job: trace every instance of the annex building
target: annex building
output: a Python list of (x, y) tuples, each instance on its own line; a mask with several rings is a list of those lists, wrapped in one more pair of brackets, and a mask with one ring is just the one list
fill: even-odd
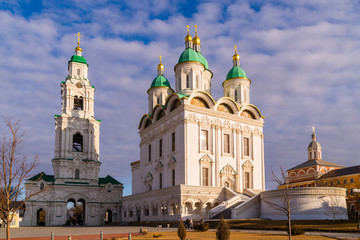
[(220, 206), (239, 204), (258, 192), (265, 190), (264, 167), (264, 139), (263, 130), (264, 118), (258, 108), (250, 103), (250, 89), (251, 81), (240, 66), (240, 57), (235, 49), (235, 53), (232, 58), (232, 65), (222, 84), (224, 91), (224, 96), (216, 101), (212, 96), (211, 91), (213, 73), (201, 51), (200, 39), (196, 29), (194, 38), (190, 35), (189, 30), (185, 40), (185, 50), (180, 54), (178, 62), (174, 67), (174, 89), (165, 75), (164, 68), (161, 62), (157, 67), (157, 75), (152, 82), (147, 92), (148, 96), (148, 111), (139, 121), (140, 149), (140, 160), (131, 163), (132, 175), (132, 195), (122, 198), (122, 221), (173, 220), (183, 218), (206, 219), (210, 211), (218, 206), (220, 212), (225, 209)]
[(53, 226), (66, 224), (69, 219), (69, 207), (80, 209), (82, 215), (77, 217), (77, 225), (101, 225), (105, 223), (117, 222), (121, 220), (120, 208), (123, 189), (123, 185), (109, 175), (104, 178), (99, 177), (100, 166), (99, 145), (100, 121), (94, 117), (94, 98), (95, 88), (88, 78), (88, 65), (86, 60), (82, 55), (82, 50), (80, 46), (80, 34), (78, 34), (78, 45), (75, 49), (75, 53), (68, 62), (68, 75), (65, 80), (61, 82), (61, 115), (55, 115), (55, 149), (52, 164), (55, 175), (48, 175), (42, 172), (26, 181), (26, 195), (30, 196), (39, 190), (47, 189), (26, 202), (26, 211), (21, 226)]

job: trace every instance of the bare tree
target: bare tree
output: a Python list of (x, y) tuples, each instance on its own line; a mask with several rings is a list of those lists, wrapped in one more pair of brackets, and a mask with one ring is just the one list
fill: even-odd
[(263, 198), (261, 200), (268, 204), (271, 207), (280, 212), (287, 217), (288, 224), (287, 222), (289, 240), (293, 239), (292, 238), (291, 228), (291, 202), (292, 196), (291, 187), (287, 180), (285, 171), (281, 168), (280, 169), (281, 171), (280, 176), (276, 175), (272, 169), (271, 174), (271, 179), (276, 187), (281, 191), (282, 201), (278, 204), (272, 201), (269, 201)]
[(0, 217), (6, 226), (6, 239), (10, 240), (10, 225), (13, 220), (16, 213), (24, 204), (26, 200), (39, 193), (45, 190), (46, 188), (25, 197), (22, 194), (25, 187), (23, 181), (30, 177), (31, 172), (37, 165), (37, 155), (32, 161), (27, 161), (26, 156), (22, 153), (24, 140), (24, 133), (21, 129), (20, 121), (15, 121), (12, 119), (5, 119), (6, 127), (8, 134), (4, 133), (0, 139)]

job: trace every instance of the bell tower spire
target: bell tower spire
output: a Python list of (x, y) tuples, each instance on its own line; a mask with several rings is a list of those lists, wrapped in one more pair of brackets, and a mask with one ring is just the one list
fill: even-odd
[(91, 85), (88, 75), (88, 65), (85, 58), (82, 55), (82, 50), (80, 47), (80, 33), (77, 33), (77, 46), (75, 49), (75, 53), (68, 62), (68, 75), (65, 80), (61, 84), (61, 90), (62, 106), (61, 115), (55, 115), (55, 123), (56, 127), (54, 159), (52, 161), (55, 175), (55, 179), (61, 178), (82, 179), (88, 179), (97, 181), (101, 164), (99, 160), (99, 138), (100, 122), (94, 118), (94, 99), (95, 87)]

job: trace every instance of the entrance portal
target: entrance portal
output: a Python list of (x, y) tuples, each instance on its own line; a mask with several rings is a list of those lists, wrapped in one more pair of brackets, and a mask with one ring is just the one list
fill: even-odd
[(108, 209), (105, 214), (105, 224), (113, 223), (112, 222), (112, 211), (109, 209)]
[(45, 226), (46, 218), (46, 211), (41, 208), (37, 211), (37, 226)]

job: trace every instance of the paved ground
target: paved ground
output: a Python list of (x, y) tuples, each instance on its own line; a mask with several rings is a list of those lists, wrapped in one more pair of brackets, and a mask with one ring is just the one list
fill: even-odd
[[(26, 240), (39, 239), (50, 239), (51, 232), (55, 233), (55, 240), (60, 240), (65, 239), (67, 240), (67, 236), (72, 236), (72, 240), (84, 239), (88, 240), (95, 239), (99, 239), (100, 231), (103, 231), (104, 237), (120, 237), (113, 234), (121, 234), (121, 236), (127, 236), (128, 233), (139, 233), (140, 227), (101, 226), (97, 227), (29, 227), (11, 228), (11, 237), (18, 240), (22, 239)], [(149, 232), (168, 231), (175, 231), (178, 229), (172, 228), (147, 228)], [(0, 240), (3, 240), (5, 237), (5, 228), (0, 228)], [(56, 236), (63, 236), (66, 238), (57, 238)], [(82, 235), (82, 238), (78, 238)], [(47, 238), (40, 238), (45, 237)]]
[[(128, 233), (132, 233), (133, 236), (139, 233), (140, 227), (108, 226), (100, 226), (98, 227), (27, 227), (15, 228), (11, 229), (11, 236), (13, 240), (49, 240), (51, 232), (54, 232), (55, 236), (55, 240), (68, 240), (67, 236), (72, 236), (72, 240), (98, 240), (100, 235), (100, 231), (103, 231), (104, 238), (119, 237), (124, 237), (128, 235)], [(360, 233), (339, 233), (317, 232), (306, 232), (306, 235), (320, 235), (329, 237), (335, 239), (360, 239)], [(177, 231), (177, 228), (155, 228), (147, 227), (149, 232), (154, 232)], [(269, 231), (247, 230), (231, 230), (234, 231), (240, 231), (247, 232), (262, 233), (285, 234), (285, 232), (277, 231)], [(3, 240), (5, 237), (5, 229), (0, 227), (0, 240)]]

